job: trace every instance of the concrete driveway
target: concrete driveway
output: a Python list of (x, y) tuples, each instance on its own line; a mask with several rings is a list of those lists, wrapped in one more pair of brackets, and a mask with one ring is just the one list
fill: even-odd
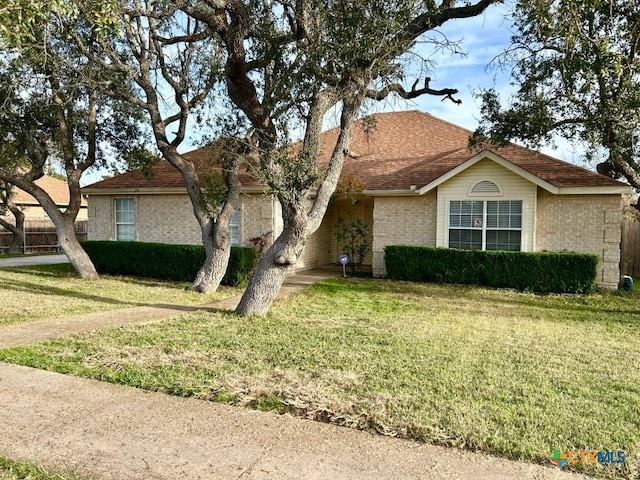
[(29, 255), (21, 257), (0, 258), (0, 268), (13, 267), (18, 267), (34, 265), (42, 265), (53, 264), (68, 263), (69, 261), (65, 254), (53, 254), (51, 255)]

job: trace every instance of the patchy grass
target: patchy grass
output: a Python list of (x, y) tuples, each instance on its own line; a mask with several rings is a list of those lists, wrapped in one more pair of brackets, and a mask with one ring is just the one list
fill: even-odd
[(545, 296), (464, 286), (447, 286), (349, 278), (325, 281), (289, 299), (275, 304), (267, 318), (237, 318), (230, 314), (198, 312), (161, 323), (83, 334), (64, 341), (0, 351), (1, 360), (170, 393), (282, 412), (379, 433), (546, 464), (553, 450), (625, 450), (628, 459), (625, 465), (577, 465), (568, 467), (609, 478), (637, 479), (640, 442), (640, 309), (637, 295), (607, 293), (588, 296)]
[(0, 457), (0, 480), (78, 480), (81, 478), (75, 475), (71, 476), (59, 474), (38, 466), (29, 463), (17, 462), (5, 457)]
[(222, 287), (215, 294), (203, 295), (190, 291), (188, 283), (176, 283), (145, 279), (137, 279), (126, 277), (103, 276), (97, 281), (88, 281), (78, 278), (70, 263), (6, 269), (0, 269), (0, 298), (2, 298), (2, 312), (0, 316), (0, 325), (49, 318), (151, 304), (171, 304), (192, 305), (209, 302), (239, 293), (239, 289)]

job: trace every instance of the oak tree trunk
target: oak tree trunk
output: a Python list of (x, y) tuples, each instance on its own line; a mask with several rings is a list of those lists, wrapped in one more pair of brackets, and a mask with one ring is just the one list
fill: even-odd
[(289, 265), (283, 265), (276, 263), (269, 249), (259, 262), (257, 267), (236, 309), (235, 313), (239, 315), (249, 315), (254, 314), (263, 316), (266, 315), (273, 302), (276, 298), (282, 286), (287, 275), (290, 271)]
[(55, 220), (56, 231), (58, 236), (58, 242), (61, 248), (75, 269), (80, 278), (87, 280), (94, 280), (98, 278), (98, 274), (90, 258), (77, 240), (75, 232), (74, 218), (62, 215), (59, 215)]
[(283, 206), (284, 229), (282, 233), (275, 241), (260, 260), (252, 277), (236, 309), (235, 313), (239, 315), (266, 315), (277, 296), (287, 276), (293, 269), (297, 261), (302, 255), (307, 239), (315, 230), (309, 231), (308, 227), (307, 216), (302, 205), (292, 205), (288, 207)]
[(23, 250), (25, 240), (24, 219), (20, 226), (16, 226), (14, 230), (12, 231), (13, 235), (12, 240), (8, 248), (8, 254), (19, 254), (24, 253)]
[(205, 247), (206, 257), (204, 262), (197, 274), (192, 284), (192, 290), (201, 293), (208, 293), (215, 292), (219, 286), (226, 272), (230, 256), (231, 251), (230, 247), (224, 248), (218, 248), (211, 246), (209, 248)]
[(24, 229), (24, 222), (25, 216), (18, 208), (16, 212), (12, 211), (15, 218), (15, 225), (0, 219), (0, 225), (12, 233), (12, 239), (8, 249), (8, 254), (18, 254), (23, 253), (24, 237), (25, 234)]
[(192, 290), (201, 293), (208, 293), (215, 292), (219, 286), (226, 272), (231, 252), (231, 244), (228, 232), (229, 232), (228, 220), (226, 226), (220, 224), (220, 218), (217, 224), (211, 221), (202, 226), (202, 240), (206, 255), (205, 261), (198, 272), (192, 284)]

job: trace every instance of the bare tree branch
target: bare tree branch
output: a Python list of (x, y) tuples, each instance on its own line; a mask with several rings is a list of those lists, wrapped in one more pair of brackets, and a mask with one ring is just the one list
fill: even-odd
[(443, 100), (448, 99), (457, 104), (463, 103), (460, 99), (456, 99), (452, 96), (460, 92), (456, 89), (451, 88), (441, 89), (432, 89), (429, 85), (431, 80), (430, 77), (426, 77), (424, 81), (424, 87), (420, 88), (416, 88), (420, 80), (416, 80), (409, 91), (405, 90), (403, 86), (399, 84), (391, 84), (380, 90), (375, 90), (367, 89), (365, 93), (366, 97), (378, 101), (384, 100), (391, 92), (395, 93), (404, 99), (413, 99), (423, 95), (444, 96)]

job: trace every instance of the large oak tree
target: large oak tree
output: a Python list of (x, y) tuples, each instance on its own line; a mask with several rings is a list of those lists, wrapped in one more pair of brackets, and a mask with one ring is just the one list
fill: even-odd
[(537, 145), (550, 141), (554, 135), (586, 145), (590, 159), (603, 162), (598, 165), (599, 172), (624, 177), (636, 189), (640, 188), (640, 70), (640, 3), (635, 1), (613, 0), (519, 0), (513, 11), (515, 28), (512, 47), (500, 58), (502, 65), (513, 69), (513, 84), (518, 90), (506, 104), (494, 90), (483, 91), (482, 122), (475, 135), (476, 143), (490, 137), (492, 141), (500, 143), (514, 139)]
[[(205, 108), (216, 109), (216, 86), (220, 81), (218, 40), (207, 24), (186, 16), (180, 9), (184, 1), (160, 2), (148, 0), (118, 0), (111, 10), (111, 25), (99, 31), (94, 49), (89, 47), (81, 36), (73, 35), (75, 42), (85, 56), (98, 64), (104, 70), (136, 84), (133, 90), (121, 90), (105, 84), (104, 92), (118, 100), (127, 102), (145, 111), (157, 146), (163, 157), (180, 172), (192, 205), (192, 210), (201, 230), (201, 239), (207, 256), (191, 286), (194, 290), (205, 293), (216, 290), (225, 274), (231, 250), (230, 223), (239, 198), (240, 186), (238, 171), (245, 158), (247, 148), (240, 138), (228, 138), (214, 142), (210, 147), (210, 170), (206, 178), (199, 178), (197, 166), (178, 151), (189, 135), (193, 137), (198, 115), (219, 120), (221, 115), (202, 113)], [(91, 27), (97, 30), (104, 25), (104, 19), (95, 13), (94, 2), (77, 1), (76, 4)], [(230, 112), (222, 109), (222, 116), (226, 118)], [(62, 23), (70, 16), (61, 16)], [(217, 133), (226, 130), (216, 128)]]
[[(115, 101), (100, 93), (98, 86), (103, 83), (117, 81), (108, 77), (92, 62), (83, 57), (68, 41), (69, 31), (59, 28), (50, 12), (43, 9), (31, 18), (20, 18), (23, 23), (29, 25), (28, 33), (18, 39), (11, 35), (0, 37), (0, 79), (2, 100), (0, 104), (0, 180), (18, 187), (32, 195), (38, 201), (55, 225), (60, 246), (82, 279), (92, 279), (98, 276), (93, 264), (76, 239), (74, 224), (81, 205), (80, 181), (83, 173), (96, 165), (105, 165), (111, 155), (128, 151), (143, 139), (139, 127), (140, 116), (132, 105)], [(36, 184), (36, 180), (42, 177), (49, 163), (60, 167), (66, 179), (69, 191), (69, 205), (61, 210), (46, 191)], [(73, 26), (81, 34), (91, 39), (92, 33), (79, 24)]]
[[(182, 8), (184, 12), (208, 25), (224, 46), (224, 74), (229, 98), (248, 118), (254, 130), (253, 136), (259, 157), (258, 174), (270, 192), (277, 197), (282, 208), (283, 231), (261, 259), (237, 309), (238, 314), (266, 314), (285, 278), (302, 254), (307, 240), (319, 227), (339, 178), (345, 156), (349, 151), (354, 123), (366, 100), (384, 100), (391, 92), (407, 99), (427, 94), (451, 98), (458, 91), (453, 88), (438, 90), (431, 87), (428, 79), (408, 90), (403, 87), (408, 59), (405, 55), (420, 41), (428, 41), (430, 32), (449, 21), (478, 15), (501, 0), (456, 1), (360, 0), (322, 2), (313, 0), (244, 2), (240, 0), (205, 0), (188, 2)], [(339, 132), (327, 164), (321, 165), (320, 139), (324, 121), (331, 110), (339, 115)], [(303, 139), (296, 149), (288, 148), (292, 126), (299, 126), (303, 132)]]

